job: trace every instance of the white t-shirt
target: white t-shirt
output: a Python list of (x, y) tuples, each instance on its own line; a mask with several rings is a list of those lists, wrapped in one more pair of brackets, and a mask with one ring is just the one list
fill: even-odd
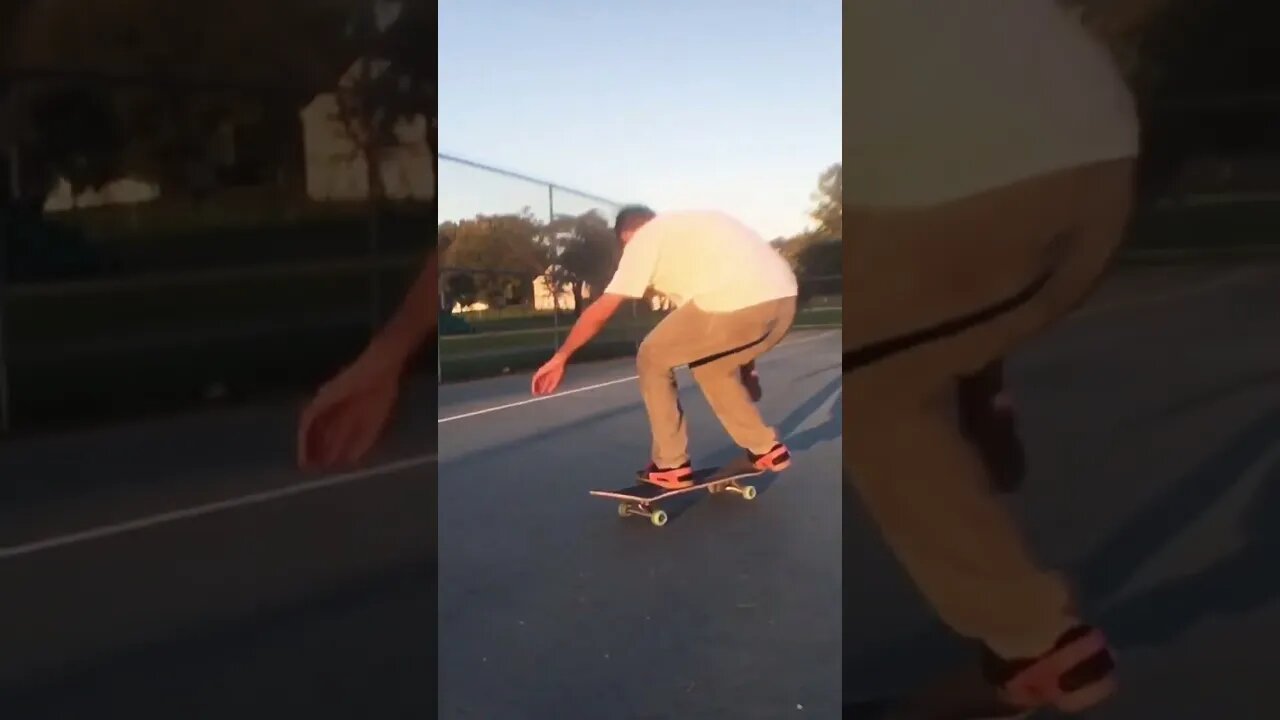
[(1139, 130), (1133, 99), (1108, 50), (1054, 0), (851, 0), (845, 3), (846, 200), (856, 206), (901, 206), (937, 204), (1064, 168), (1137, 155)]
[(796, 279), (788, 262), (758, 234), (737, 220), (723, 213), (711, 211), (684, 211), (659, 214), (639, 229), (625, 245), (618, 268), (604, 293), (639, 299), (650, 286), (678, 306), (690, 301), (708, 312), (727, 312), (798, 294)]

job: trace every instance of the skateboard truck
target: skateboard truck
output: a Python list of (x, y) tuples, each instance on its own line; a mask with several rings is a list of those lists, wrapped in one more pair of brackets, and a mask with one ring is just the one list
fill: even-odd
[(711, 495), (726, 491), (738, 494), (745, 500), (754, 500), (759, 492), (754, 485), (742, 484), (741, 480), (759, 475), (765, 471), (754, 468), (729, 467), (724, 468), (707, 468), (695, 471), (693, 485), (673, 490), (666, 490), (653, 484), (643, 483), (612, 491), (591, 491), (592, 495), (620, 500), (616, 510), (620, 517), (640, 516), (647, 517), (652, 525), (660, 527), (666, 524), (669, 519), (668, 512), (654, 506), (657, 502), (673, 496), (704, 489)]

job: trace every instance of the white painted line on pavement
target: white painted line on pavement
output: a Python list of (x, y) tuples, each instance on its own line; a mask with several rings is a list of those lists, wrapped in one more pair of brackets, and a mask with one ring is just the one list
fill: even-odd
[[(541, 396), (481, 409), (438, 419), (438, 424), (442, 424), (455, 421), (474, 417), (557, 398), (598, 389), (631, 381), (637, 379), (636, 375), (628, 376), (590, 385), (572, 389), (546, 396)], [(780, 344), (776, 349), (780, 349), (817, 340), (831, 335), (835, 331), (827, 331), (816, 335), (802, 338)], [(762, 363), (771, 358), (767, 354), (760, 359)]]
[[(118, 523), (99, 526), (7, 547), (0, 547), (0, 562), (100, 539), (108, 538), (229, 510), (261, 504), (347, 484), (437, 462), (437, 453), (431, 453), (339, 474), (219, 501), (156, 514)], [(633, 380), (635, 375), (547, 396), (438, 420), (441, 423), (571, 394), (600, 388)], [(778, 349), (807, 343), (829, 336), (836, 331), (828, 331), (781, 344)], [(771, 359), (766, 355), (761, 362)]]
[(0, 561), (12, 559), (85, 542), (124, 534), (233, 509), (260, 504), (346, 484), (436, 462), (437, 455), (432, 453), (305, 482), (220, 501), (157, 514), (123, 522), (101, 526), (8, 547), (0, 547)]
[[(1241, 530), (1243, 519), (1255, 505), (1263, 484), (1280, 461), (1280, 442), (1274, 442), (1236, 478), (1224, 478), (1224, 482), (1236, 484), (1230, 490), (1212, 501), (1195, 519), (1179, 528), (1178, 532), (1151, 555), (1146, 558), (1121, 588), (1108, 599), (1108, 604), (1133, 597), (1136, 593), (1147, 590), (1172, 579), (1196, 574), (1223, 560), (1224, 554), (1238, 550), (1246, 541)], [(1212, 540), (1218, 538), (1230, 538), (1226, 546)]]
[(535, 397), (524, 400), (491, 407), (461, 414), (438, 419), (438, 424), (469, 418), (556, 398), (597, 389), (634, 380), (639, 376), (633, 375), (625, 377), (564, 391), (551, 395)]

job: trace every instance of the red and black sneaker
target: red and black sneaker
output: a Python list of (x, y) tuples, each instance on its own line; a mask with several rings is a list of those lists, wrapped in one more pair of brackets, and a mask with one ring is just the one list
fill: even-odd
[(664, 489), (673, 490), (691, 487), (694, 483), (691, 463), (687, 462), (679, 466), (672, 468), (659, 468), (656, 464), (652, 463), (646, 468), (637, 473), (638, 479), (642, 482), (654, 484)]
[(791, 458), (788, 448), (779, 442), (765, 453), (757, 455), (749, 451), (747, 453), (748, 460), (755, 469), (779, 472), (790, 466)]
[(755, 369), (755, 363), (752, 361), (740, 367), (740, 376), (742, 384), (746, 389), (753, 402), (759, 402), (762, 397), (762, 388), (760, 384), (759, 376)]
[(1003, 698), (1011, 707), (1026, 710), (1052, 707), (1062, 712), (1073, 714), (1092, 708), (1112, 695), (1116, 691), (1115, 660), (1105, 638), (1099, 630), (1085, 625), (1080, 625), (1064, 633), (1049, 651), (1037, 658), (1005, 660), (984, 647), (983, 666), (986, 679), (999, 689)]

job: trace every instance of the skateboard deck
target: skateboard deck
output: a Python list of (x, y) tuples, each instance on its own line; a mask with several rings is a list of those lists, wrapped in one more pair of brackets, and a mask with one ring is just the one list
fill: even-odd
[(693, 475), (694, 484), (684, 488), (669, 490), (647, 482), (640, 482), (615, 490), (591, 490), (590, 495), (619, 501), (618, 512), (620, 517), (637, 516), (648, 517), (655, 526), (665, 525), (668, 518), (667, 513), (654, 506), (659, 502), (677, 496), (701, 490), (712, 494), (724, 491), (734, 492), (749, 501), (758, 496), (755, 486), (740, 482), (744, 479), (761, 475), (766, 471), (757, 469), (741, 460), (721, 467), (695, 469)]

